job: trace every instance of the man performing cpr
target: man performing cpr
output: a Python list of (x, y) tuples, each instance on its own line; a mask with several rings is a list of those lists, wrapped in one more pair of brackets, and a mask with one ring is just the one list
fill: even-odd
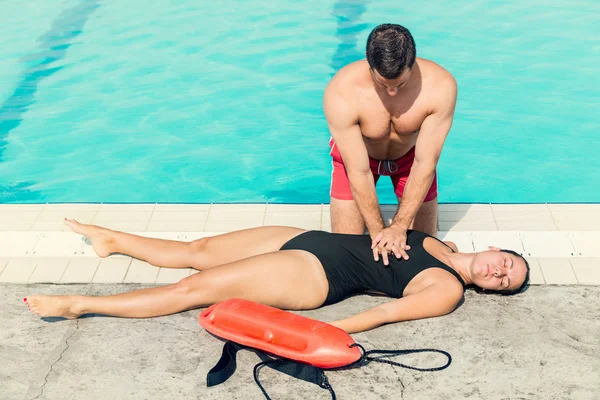
[[(436, 167), (445, 140), (452, 124), (457, 95), (456, 81), (450, 73), (434, 62), (416, 57), (415, 41), (409, 31), (401, 25), (383, 24), (375, 28), (368, 37), (366, 59), (347, 65), (338, 72), (327, 86), (324, 97), (324, 109), (331, 135), (330, 145), (333, 162), (333, 173), (331, 187), (331, 220), (333, 233), (363, 234), (366, 226), (372, 239), (373, 255), (376, 260), (381, 256), (388, 265), (388, 253), (407, 259), (406, 233), (409, 228), (435, 235), (437, 228), (437, 192)], [(399, 208), (390, 226), (386, 228), (380, 212), (375, 185), (381, 175), (390, 176), (399, 202)]]

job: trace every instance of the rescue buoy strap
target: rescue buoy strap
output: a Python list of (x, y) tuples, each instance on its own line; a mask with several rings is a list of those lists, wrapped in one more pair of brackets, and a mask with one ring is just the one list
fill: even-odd
[[(263, 361), (254, 366), (254, 379), (267, 400), (271, 400), (259, 380), (259, 371), (264, 365), (288, 375), (317, 385), (329, 391), (333, 400), (337, 399), (335, 393), (327, 378), (323, 369), (315, 366), (288, 359), (273, 358), (261, 350), (239, 344), (228, 340), (224, 345), (222, 355), (218, 362), (209, 372), (207, 376), (207, 386), (213, 386), (223, 383), (232, 376), (236, 369), (236, 356), (238, 351), (242, 349), (248, 349), (257, 353)], [(436, 349), (381, 350), (372, 350), (366, 351), (360, 344), (354, 343), (349, 347), (358, 347), (362, 354), (360, 359), (351, 365), (364, 365), (372, 361), (379, 362), (419, 371), (438, 371), (447, 368), (452, 362), (452, 356), (445, 351)], [(447, 361), (445, 365), (439, 367), (423, 368), (408, 365), (381, 358), (385, 357), (426, 352), (439, 353), (447, 357)], [(373, 355), (381, 355), (376, 357)]]
[(259, 371), (264, 366), (268, 366), (278, 371), (299, 379), (315, 384), (325, 389), (329, 390), (333, 400), (336, 400), (335, 392), (329, 383), (324, 371), (320, 368), (310, 365), (297, 362), (297, 361), (285, 359), (270, 359), (257, 364), (254, 368), (254, 380), (259, 387), (266, 399), (271, 400), (259, 379)]
[(231, 341), (227, 341), (224, 346), (221, 357), (217, 363), (209, 372), (207, 376), (207, 386), (209, 387), (221, 384), (230, 378), (236, 370), (236, 352), (246, 347)]
[[(366, 351), (359, 343), (354, 343), (348, 347), (358, 347), (361, 351), (362, 355), (360, 360), (358, 362), (362, 365), (366, 364), (371, 361), (384, 363), (409, 369), (426, 372), (443, 370), (451, 364), (452, 358), (448, 352), (442, 350), (426, 348), (427, 349), (387, 350), (372, 350)], [(439, 367), (424, 368), (407, 365), (389, 360), (371, 356), (371, 355), (378, 354), (385, 356), (391, 356), (418, 353), (426, 353), (424, 352), (439, 353), (447, 357), (447, 362), (443, 365)]]
[(264, 365), (291, 376), (312, 383), (330, 391), (333, 400), (336, 399), (333, 389), (330, 385), (324, 371), (320, 368), (310, 365), (287, 359), (278, 359), (272, 358), (266, 353), (257, 349), (239, 344), (228, 340), (224, 345), (221, 357), (217, 363), (207, 374), (207, 386), (209, 387), (221, 384), (227, 380), (233, 375), (237, 368), (236, 359), (238, 350), (247, 349), (256, 352), (262, 359), (267, 359), (259, 363), (254, 367), (254, 377), (255, 381), (267, 399), (270, 399), (259, 380), (259, 371)]

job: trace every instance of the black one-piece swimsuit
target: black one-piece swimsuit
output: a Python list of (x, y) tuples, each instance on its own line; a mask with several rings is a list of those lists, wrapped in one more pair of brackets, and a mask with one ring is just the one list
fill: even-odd
[(290, 240), (282, 246), (280, 250), (305, 250), (315, 255), (321, 262), (329, 283), (329, 291), (324, 305), (336, 303), (353, 294), (365, 292), (379, 292), (395, 298), (401, 298), (405, 288), (414, 277), (424, 270), (431, 268), (441, 268), (453, 274), (465, 288), (465, 283), (457, 272), (428, 253), (423, 246), (424, 240), (429, 237), (436, 238), (419, 231), (407, 230), (407, 243), (410, 247), (408, 260), (398, 259), (394, 256), (390, 256), (388, 267), (374, 260), (371, 248), (371, 238), (367, 235), (336, 234), (322, 231), (307, 231)]

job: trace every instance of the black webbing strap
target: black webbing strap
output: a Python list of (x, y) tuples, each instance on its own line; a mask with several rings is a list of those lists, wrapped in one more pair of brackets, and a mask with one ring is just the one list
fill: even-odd
[(218, 362), (209, 372), (207, 376), (207, 386), (210, 387), (223, 383), (231, 377), (235, 371), (237, 366), (236, 361), (237, 352), (242, 349), (251, 349), (267, 360), (258, 363), (254, 368), (254, 377), (255, 381), (267, 399), (271, 399), (259, 381), (259, 371), (263, 366), (267, 366), (288, 375), (314, 384), (330, 391), (333, 400), (337, 399), (332, 389), (324, 372), (321, 368), (287, 359), (277, 359), (271, 358), (265, 353), (260, 350), (235, 343), (228, 340), (224, 345), (222, 355)]
[(237, 351), (245, 348), (245, 347), (234, 342), (228, 341), (224, 345), (221, 357), (217, 363), (209, 372), (207, 376), (207, 386), (209, 387), (221, 384), (230, 378), (235, 371), (237, 366), (236, 361), (236, 357)]
[(312, 383), (322, 388), (329, 390), (332, 400), (336, 400), (335, 392), (329, 383), (326, 375), (323, 369), (310, 365), (287, 359), (273, 359), (271, 360), (264, 361), (254, 366), (254, 377), (255, 381), (261, 390), (267, 400), (270, 400), (270, 398), (259, 380), (259, 371), (263, 366), (267, 366), (293, 377)]
[[(328, 380), (323, 369), (310, 365), (287, 359), (272, 358), (264, 352), (251, 347), (244, 346), (228, 340), (224, 346), (221, 358), (209, 372), (207, 376), (207, 386), (214, 386), (223, 383), (231, 377), (236, 369), (236, 356), (238, 351), (242, 349), (250, 349), (258, 354), (263, 361), (254, 366), (254, 379), (267, 400), (271, 399), (258, 379), (261, 367), (266, 366), (288, 375), (314, 384), (329, 391), (333, 400), (337, 399), (335, 393)], [(373, 350), (367, 351), (359, 344), (354, 343), (350, 347), (359, 347), (362, 353), (361, 358), (351, 365), (361, 366), (374, 361), (419, 371), (438, 371), (447, 368), (452, 362), (452, 356), (445, 351), (436, 349), (385, 350)], [(448, 360), (443, 366), (427, 368), (416, 367), (373, 356), (378, 354), (384, 357), (427, 352), (444, 354)]]

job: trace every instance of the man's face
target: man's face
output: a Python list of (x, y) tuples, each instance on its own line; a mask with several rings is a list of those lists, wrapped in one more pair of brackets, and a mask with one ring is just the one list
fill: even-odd
[(376, 86), (380, 88), (385, 89), (389, 96), (395, 96), (401, 88), (405, 86), (409, 79), (411, 73), (411, 69), (405, 68), (403, 72), (397, 78), (393, 79), (387, 79), (383, 77), (374, 69), (370, 69), (373, 80)]

